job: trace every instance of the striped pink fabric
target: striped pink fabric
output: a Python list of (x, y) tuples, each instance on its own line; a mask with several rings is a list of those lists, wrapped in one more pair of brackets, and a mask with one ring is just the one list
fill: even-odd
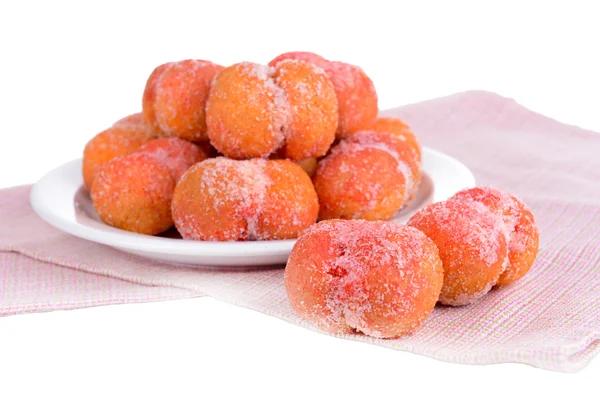
[[(488, 92), (468, 92), (384, 112), (402, 117), (411, 125), (425, 145), (442, 150), (463, 161), (474, 171), (479, 184), (490, 184), (517, 194), (534, 210), (541, 232), (539, 256), (530, 273), (518, 283), (493, 290), (481, 303), (461, 308), (437, 307), (419, 333), (396, 340), (373, 339), (362, 335), (339, 335), (347, 339), (367, 342), (397, 350), (408, 351), (446, 361), (473, 364), (519, 362), (557, 371), (578, 371), (600, 351), (600, 160), (600, 134), (568, 126), (527, 110), (513, 101)], [(265, 313), (308, 328), (314, 329), (295, 314), (288, 304), (283, 286), (283, 269), (246, 272), (223, 272), (181, 268), (129, 255), (61, 233), (39, 219), (28, 204), (29, 186), (0, 190), (0, 315), (74, 308), (118, 303), (152, 301), (205, 295)]]

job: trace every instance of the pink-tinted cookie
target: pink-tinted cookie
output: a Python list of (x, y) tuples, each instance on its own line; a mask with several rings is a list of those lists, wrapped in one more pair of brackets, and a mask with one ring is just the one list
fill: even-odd
[(336, 333), (359, 331), (371, 336), (382, 338), (392, 338), (414, 332), (421, 326), (436, 304), (442, 286), (443, 276), (442, 264), (435, 244), (418, 230), (403, 225), (376, 221), (354, 220), (350, 221), (328, 220), (312, 226), (301, 235), (293, 249), (286, 267), (284, 282), (289, 301), (298, 314), (325, 331)]
[(150, 235), (156, 235), (169, 229), (174, 224), (171, 215), (171, 203), (175, 182), (170, 171), (167, 167), (150, 155), (142, 153), (135, 153), (127, 156), (116, 158), (106, 164), (98, 174), (91, 188), (91, 198), (95, 209), (102, 221), (109, 225), (125, 230)]
[(375, 123), (378, 113), (378, 99), (374, 84), (364, 71), (358, 66), (336, 61), (332, 61), (328, 65), (325, 70), (335, 89), (339, 108), (339, 121), (336, 136), (341, 139), (348, 137), (359, 131), (370, 129)]
[(372, 131), (362, 131), (342, 141), (332, 149), (329, 155), (320, 161), (313, 179), (320, 203), (319, 219), (353, 219), (386, 220), (392, 218), (396, 212), (414, 196), (421, 178), (419, 165), (413, 153), (406, 143), (391, 135)]
[(150, 76), (147, 82), (142, 101), (144, 118), (147, 124), (156, 132), (161, 132), (170, 136), (175, 136), (191, 141), (204, 142), (208, 141), (205, 110), (207, 100), (213, 79), (224, 67), (205, 60), (184, 60), (177, 62), (164, 64), (156, 68)]
[(523, 277), (530, 269), (537, 255), (539, 244), (539, 230), (533, 214), (526, 204), (513, 195), (491, 187), (478, 187), (461, 191), (449, 200), (453, 201), (482, 204), (502, 220), (505, 235), (508, 246), (508, 260), (505, 271), (500, 276), (497, 285), (504, 285), (512, 283)]
[(269, 240), (296, 238), (298, 234), (316, 221), (318, 210), (318, 200), (309, 177), (299, 166), (288, 160), (267, 160), (263, 159), (235, 160), (219, 157), (198, 163), (188, 170), (179, 181), (175, 190), (172, 207), (173, 217), (177, 228), (184, 239), (214, 241)]
[(417, 213), (408, 221), (408, 225), (420, 230), (437, 244), (444, 271), (444, 283), (439, 299), (442, 304), (457, 306), (470, 304), (482, 298), (499, 281), (501, 274), (505, 271), (508, 247), (506, 240), (502, 221), (494, 215), (482, 204), (453, 201), (444, 201), (429, 205)]

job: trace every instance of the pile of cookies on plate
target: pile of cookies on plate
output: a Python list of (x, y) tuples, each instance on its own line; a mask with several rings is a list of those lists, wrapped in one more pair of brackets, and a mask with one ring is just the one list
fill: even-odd
[(160, 234), (174, 225), (184, 239), (219, 241), (292, 239), (316, 221), (336, 218), (353, 219), (388, 220), (415, 196), (421, 177), (421, 149), (413, 132), (399, 119), (379, 118), (377, 96), (373, 82), (360, 67), (341, 62), (329, 61), (313, 53), (293, 52), (279, 55), (267, 65), (244, 62), (225, 67), (204, 60), (187, 60), (159, 65), (149, 76), (142, 98), (142, 112), (126, 117), (92, 139), (84, 149), (83, 176), (98, 215), (106, 224), (125, 230), (152, 235)]
[(397, 337), (418, 330), (438, 302), (456, 307), (476, 302), (493, 288), (515, 282), (528, 272), (537, 254), (539, 235), (533, 214), (523, 202), (511, 194), (489, 187), (466, 189), (446, 201), (424, 207), (405, 225), (387, 222), (414, 198), (421, 180), (421, 148), (412, 130), (400, 119), (378, 117), (377, 95), (372, 81), (360, 67), (326, 59), (313, 53), (293, 52), (281, 54), (266, 65), (244, 62), (225, 67), (204, 60), (187, 60), (159, 65), (149, 76), (142, 98), (142, 112), (125, 117), (94, 137), (84, 148), (83, 176), (97, 214), (107, 225), (141, 234), (158, 235), (174, 226), (184, 239), (211, 241), (276, 240), (298, 238), (285, 269), (285, 287), (292, 307), (302, 316), (328, 332), (360, 332), (380, 338)]

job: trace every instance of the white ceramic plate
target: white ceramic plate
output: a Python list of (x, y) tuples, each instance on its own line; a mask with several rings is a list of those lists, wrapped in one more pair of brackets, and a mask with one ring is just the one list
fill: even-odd
[[(225, 267), (244, 268), (285, 263), (296, 240), (240, 242), (210, 242), (190, 241), (174, 238), (149, 236), (125, 231), (111, 227), (101, 222), (94, 210), (91, 200), (83, 184), (81, 169), (81, 160), (73, 160), (51, 171), (33, 186), (31, 193), (31, 205), (40, 217), (55, 227), (80, 238), (110, 246), (126, 252), (154, 259), (201, 268), (221, 268)], [(392, 220), (403, 224), (416, 212), (428, 204), (446, 199), (461, 189), (473, 187), (475, 183), (474, 177), (468, 168), (455, 159), (438, 151), (423, 147), (423, 180), (415, 198), (408, 207), (402, 210)]]

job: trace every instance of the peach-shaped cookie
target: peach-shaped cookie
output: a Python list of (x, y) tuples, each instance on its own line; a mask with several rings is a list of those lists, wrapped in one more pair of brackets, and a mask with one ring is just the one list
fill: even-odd
[(482, 298), (498, 281), (506, 266), (505, 262), (508, 249), (501, 220), (491, 213), (485, 206), (475, 203), (445, 201), (432, 204), (419, 211), (408, 221), (408, 225), (420, 230), (437, 244), (444, 269), (444, 283), (439, 299), (442, 304), (457, 306), (470, 304)]
[(205, 108), (212, 80), (224, 68), (216, 64), (203, 60), (184, 60), (177, 62), (164, 64), (156, 68), (148, 79), (142, 102), (144, 115), (148, 125), (171, 136), (175, 136), (192, 141), (208, 141), (206, 126)]
[(117, 157), (128, 155), (136, 151), (145, 143), (152, 139), (153, 135), (146, 129), (139, 126), (126, 123), (117, 124), (119, 125), (107, 129), (98, 134), (87, 143), (84, 149), (82, 166), (82, 170), (85, 186), (90, 190), (96, 175), (106, 163)]
[(281, 62), (285, 60), (297, 60), (306, 62), (315, 65), (320, 68), (324, 69), (329, 65), (329, 61), (317, 54), (311, 52), (295, 51), (293, 52), (287, 52), (279, 55), (269, 62), (268, 66), (274, 67)]
[(337, 124), (337, 101), (333, 87), (325, 74), (313, 65), (301, 61), (283, 60), (275, 68), (246, 62), (240, 63), (227, 68), (217, 76), (210, 93), (206, 111), (208, 132), (211, 143), (218, 151), (231, 158), (242, 159), (270, 156), (282, 147), (284, 156), (293, 159), (300, 159), (323, 156), (328, 150), (335, 137), (335, 131)]
[(409, 144), (397, 137), (384, 133), (372, 131), (362, 131), (356, 133), (346, 140), (348, 142), (356, 143), (363, 147), (377, 148), (389, 151), (398, 161), (398, 166), (405, 177), (406, 184), (403, 205), (407, 205), (415, 196), (418, 190), (421, 179), (421, 165), (420, 161)]
[(272, 78), (273, 70), (266, 66), (245, 62), (226, 67), (216, 78), (209, 96), (206, 111), (208, 134), (212, 145), (220, 152), (228, 157), (236, 159), (243, 159), (257, 157), (267, 157), (284, 144), (285, 139), (283, 130), (289, 118), (289, 106), (283, 90), (275, 84)]
[(176, 181), (193, 165), (208, 158), (208, 155), (199, 147), (192, 143), (176, 137), (170, 137), (166, 138), (161, 138), (150, 141), (143, 145), (138, 151), (150, 155), (168, 167)]
[(503, 221), (505, 234), (508, 245), (508, 262), (505, 270), (498, 280), (497, 285), (505, 285), (516, 281), (523, 277), (530, 269), (537, 255), (539, 244), (539, 231), (532, 212), (525, 203), (513, 195), (491, 187), (478, 187), (461, 191), (451, 198), (450, 201), (473, 202), (482, 204)]
[(332, 61), (327, 66), (325, 70), (335, 89), (338, 102), (339, 112), (339, 121), (336, 136), (341, 139), (348, 137), (358, 131), (370, 129), (376, 121), (378, 110), (378, 100), (374, 85), (372, 81), (360, 67), (342, 62)]
[(171, 216), (171, 203), (175, 182), (170, 171), (167, 167), (150, 155), (142, 153), (135, 153), (127, 156), (116, 158), (105, 165), (95, 179), (91, 189), (91, 198), (95, 209), (102, 221), (117, 228), (139, 233), (153, 235), (161, 233), (169, 229), (173, 224)]
[(262, 206), (258, 208), (256, 231), (256, 238), (266, 240), (296, 238), (300, 232), (316, 222), (319, 208), (318, 199), (311, 180), (300, 166), (288, 160), (274, 160), (267, 161), (264, 169), (268, 182), (264, 199), (262, 201)]
[(384, 220), (392, 218), (405, 202), (406, 196), (413, 196), (420, 179), (420, 170), (412, 152), (405, 143), (389, 134), (366, 131), (362, 131), (342, 141), (332, 149), (329, 155), (320, 161), (316, 172), (313, 178), (316, 191), (319, 197), (320, 207), (319, 219), (355, 219)]
[(398, 169), (396, 158), (387, 151), (374, 148), (366, 148), (354, 143), (341, 143), (324, 159), (320, 162), (313, 178), (315, 189), (319, 197), (320, 208), (319, 219), (357, 219), (380, 220), (390, 219), (401, 207), (405, 189), (405, 177)]
[(338, 105), (336, 96), (333, 86), (325, 73), (312, 64), (293, 60), (285, 60), (278, 63), (274, 70), (273, 80), (283, 91), (290, 108), (289, 122), (283, 128), (286, 137), (284, 151), (286, 157), (295, 160), (325, 156), (334, 140), (338, 122)]
[(267, 160), (261, 159), (235, 160), (219, 157), (200, 162), (188, 170), (179, 181), (175, 190), (172, 206), (173, 217), (178, 230), (184, 239), (215, 241), (263, 240), (295, 238), (300, 232), (315, 222), (318, 212), (318, 200), (310, 179), (300, 167), (287, 160)]
[(378, 221), (354, 220), (350, 221), (330, 220), (312, 226), (301, 234), (290, 255), (285, 271), (284, 282), (289, 301), (297, 313), (325, 331), (336, 333), (359, 331), (371, 336), (382, 338), (392, 338), (414, 332), (421, 326), (436, 304), (442, 286), (443, 276), (442, 264), (435, 244), (418, 230), (403, 225)]
[(371, 129), (372, 131), (388, 133), (396, 136), (408, 144), (414, 152), (419, 163), (421, 162), (422, 156), (422, 149), (415, 135), (408, 125), (398, 118), (390, 117), (379, 117)]
[(288, 52), (278, 56), (268, 64), (273, 67), (285, 60), (297, 60), (307, 62), (325, 70), (334, 87), (338, 103), (339, 118), (336, 138), (343, 139), (358, 131), (371, 129), (376, 120), (378, 112), (378, 100), (374, 84), (362, 69), (357, 66), (337, 61), (330, 61), (316, 54), (308, 52)]

